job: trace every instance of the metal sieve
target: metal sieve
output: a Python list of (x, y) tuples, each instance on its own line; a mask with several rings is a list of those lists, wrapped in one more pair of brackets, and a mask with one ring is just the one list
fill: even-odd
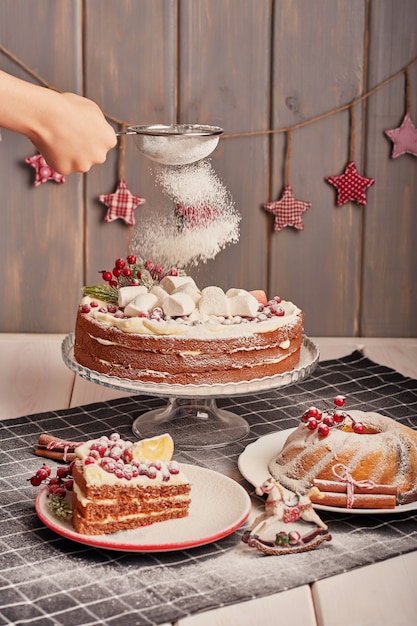
[(151, 160), (164, 165), (184, 165), (192, 163), (204, 158), (211, 154), (217, 146), (223, 129), (216, 126), (187, 124), (165, 125), (155, 124), (157, 125), (131, 126), (116, 134), (135, 135), (135, 143), (140, 152)]

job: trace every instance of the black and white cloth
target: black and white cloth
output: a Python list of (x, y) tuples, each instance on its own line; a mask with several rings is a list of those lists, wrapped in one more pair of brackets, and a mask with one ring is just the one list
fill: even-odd
[[(39, 458), (33, 454), (40, 433), (46, 432), (68, 441), (79, 441), (118, 431), (124, 439), (132, 439), (132, 423), (141, 413), (162, 405), (164, 401), (154, 397), (134, 396), (70, 409), (32, 415), (0, 422), (0, 490), (1, 508), (0, 531), (0, 624), (27, 624), (32, 626), (73, 625), (130, 626), (158, 624), (174, 621), (199, 612), (276, 593), (417, 549), (417, 511), (376, 515), (321, 513), (332, 534), (332, 541), (311, 552), (269, 558), (254, 550), (247, 549), (241, 541), (243, 528), (218, 542), (184, 551), (160, 553), (125, 553), (92, 548), (70, 541), (45, 528), (36, 515), (34, 504), (36, 491), (27, 480), (39, 467)], [(304, 409), (340, 394), (347, 396), (347, 408), (381, 412), (417, 430), (417, 381), (377, 364), (356, 351), (347, 357), (321, 363), (309, 378), (290, 387), (252, 396), (219, 399), (218, 405), (243, 416), (251, 426), (247, 439), (223, 448), (197, 450), (176, 454), (177, 459), (238, 477), (252, 495), (254, 490), (237, 471), (237, 459), (248, 444), (269, 433), (297, 426)]]

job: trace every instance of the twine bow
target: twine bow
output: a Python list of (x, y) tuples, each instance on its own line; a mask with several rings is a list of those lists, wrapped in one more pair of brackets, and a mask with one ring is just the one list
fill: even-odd
[(346, 483), (347, 495), (347, 508), (352, 508), (354, 499), (354, 488), (356, 487), (364, 489), (372, 489), (375, 485), (374, 481), (368, 480), (364, 480), (356, 481), (350, 473), (347, 466), (343, 464), (339, 463), (332, 467), (332, 471), (334, 475), (342, 481)]

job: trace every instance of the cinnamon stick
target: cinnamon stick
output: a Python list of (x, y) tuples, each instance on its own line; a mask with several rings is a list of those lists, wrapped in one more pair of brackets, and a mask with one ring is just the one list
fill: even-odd
[[(313, 483), (320, 491), (329, 492), (346, 493), (346, 483), (341, 481), (332, 481), (328, 480), (314, 479)], [(397, 488), (390, 485), (376, 484), (372, 487), (368, 488), (363, 488), (355, 486), (355, 494), (374, 494), (397, 495)]]

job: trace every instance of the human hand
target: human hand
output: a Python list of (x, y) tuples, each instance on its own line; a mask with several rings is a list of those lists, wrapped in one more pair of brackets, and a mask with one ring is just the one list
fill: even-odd
[(115, 146), (117, 142), (115, 131), (107, 121), (100, 109), (93, 101), (72, 93), (59, 93), (44, 89), (43, 98), (43, 106), (38, 107), (31, 128), (26, 134), (51, 167), (56, 171), (62, 174), (69, 174), (75, 172), (87, 172), (93, 165), (103, 163), (109, 150)]

